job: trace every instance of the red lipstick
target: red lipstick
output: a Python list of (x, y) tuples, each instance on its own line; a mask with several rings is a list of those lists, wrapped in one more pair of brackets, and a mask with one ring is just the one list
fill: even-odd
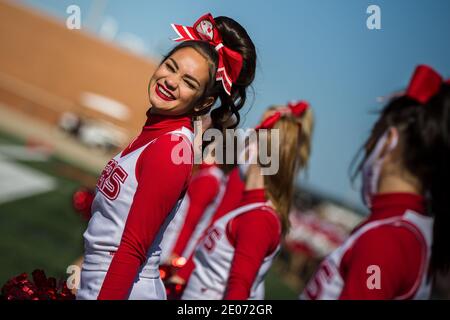
[(168, 89), (164, 87), (164, 86), (157, 83), (155, 87), (155, 91), (156, 93), (162, 100), (167, 101), (171, 101), (175, 100), (175, 98)]

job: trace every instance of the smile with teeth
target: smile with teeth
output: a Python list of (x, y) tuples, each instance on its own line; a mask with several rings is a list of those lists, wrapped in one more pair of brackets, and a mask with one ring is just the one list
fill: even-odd
[(169, 101), (175, 100), (175, 97), (167, 90), (161, 85), (159, 84), (157, 84), (155, 90), (157, 94), (160, 98), (164, 100)]

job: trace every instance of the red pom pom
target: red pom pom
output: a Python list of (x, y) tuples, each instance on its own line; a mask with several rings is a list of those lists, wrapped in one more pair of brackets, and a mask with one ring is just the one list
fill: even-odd
[(66, 281), (61, 281), (58, 286), (55, 278), (47, 278), (44, 271), (37, 269), (32, 272), (33, 283), (29, 280), (27, 273), (23, 273), (7, 281), (7, 283), (2, 287), (1, 292), (3, 298), (7, 300), (74, 300), (75, 298), (71, 291), (67, 288)]
[(84, 188), (80, 188), (74, 193), (72, 198), (72, 202), (74, 209), (80, 213), (85, 220), (89, 220), (91, 216), (91, 208), (93, 200), (95, 196), (95, 194), (92, 190)]

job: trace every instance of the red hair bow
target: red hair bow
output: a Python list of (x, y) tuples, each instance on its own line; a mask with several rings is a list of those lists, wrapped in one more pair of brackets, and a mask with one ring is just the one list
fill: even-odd
[(302, 116), (305, 111), (309, 108), (309, 104), (305, 101), (300, 101), (298, 102), (292, 103), (292, 102), (288, 104), (288, 108), (293, 115), (297, 117), (298, 117)]
[(263, 129), (272, 129), (281, 117), (281, 113), (278, 111), (272, 115), (267, 118), (259, 125), (255, 128), (256, 130)]
[(259, 125), (255, 128), (256, 130), (263, 129), (272, 129), (274, 126), (276, 124), (283, 114), (291, 114), (296, 117), (301, 117), (304, 113), (309, 107), (309, 104), (305, 101), (298, 101), (300, 102), (293, 103), (289, 103), (287, 107), (286, 108), (282, 108), (271, 116), (267, 118)]
[(223, 45), (222, 38), (216, 26), (214, 19), (211, 14), (208, 13), (197, 20), (192, 27), (174, 24), (171, 25), (179, 37), (173, 40), (179, 42), (192, 40), (201, 41), (205, 41), (214, 46), (219, 56), (218, 68), (216, 74), (216, 81), (222, 81), (223, 86), (228, 95), (231, 95), (231, 90), (232, 84), (236, 82), (242, 69), (243, 59), (241, 54)]
[[(420, 65), (416, 67), (416, 68), (405, 94), (406, 96), (415, 100), (422, 104), (426, 104), (430, 99), (433, 96), (439, 91), (441, 86), (443, 82), (443, 78), (434, 70), (430, 67), (426, 65)], [(449, 81), (446, 82), (449, 83)]]

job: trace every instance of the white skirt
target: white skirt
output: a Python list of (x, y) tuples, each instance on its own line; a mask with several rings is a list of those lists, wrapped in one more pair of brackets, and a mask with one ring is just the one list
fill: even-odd
[[(127, 300), (165, 300), (167, 299), (165, 287), (160, 277), (154, 278), (146, 277), (141, 274), (137, 276), (134, 282)], [(76, 295), (76, 300), (96, 300), (102, 286), (106, 273), (105, 271), (87, 270), (83, 268), (81, 274), (80, 287)]]

